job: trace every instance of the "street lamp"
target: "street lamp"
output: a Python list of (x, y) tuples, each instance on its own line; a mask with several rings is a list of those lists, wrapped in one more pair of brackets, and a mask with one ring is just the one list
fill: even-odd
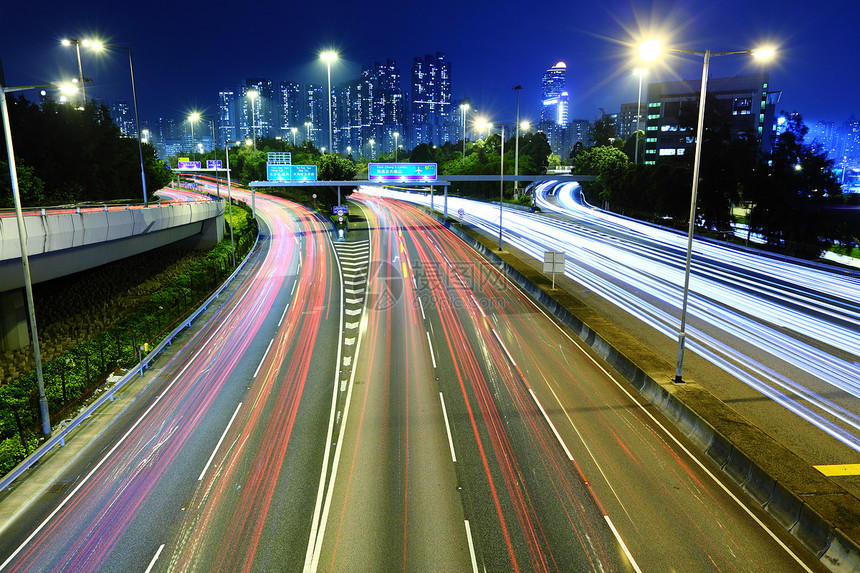
[(194, 136), (194, 126), (196, 122), (200, 119), (200, 113), (194, 112), (189, 115), (188, 120), (191, 126), (191, 139), (192, 157), (192, 161), (194, 158), (195, 147)]
[[(519, 117), (519, 92), (522, 88), (522, 85), (517, 84), (512, 88), (516, 93), (516, 122), (515, 145), (515, 176), (518, 176), (518, 159), (519, 137), (519, 126), (520, 122)], [(516, 198), (518, 190), (518, 181), (515, 180), (514, 185), (514, 198)]]
[(255, 111), (256, 99), (259, 93), (253, 89), (247, 92), (247, 97), (251, 100), (252, 132), (252, 140), (254, 152), (254, 156), (256, 159), (256, 146), (255, 123)]
[(351, 154), (351, 146), (348, 146), (346, 147), (347, 151), (347, 156), (350, 156)]
[[(704, 137), (703, 128), (706, 99), (709, 63), (712, 56), (718, 56), (740, 54), (748, 54), (760, 60), (773, 58), (774, 50), (770, 48), (747, 50), (712, 52), (708, 50), (703, 52), (674, 48), (666, 48), (670, 51), (699, 56), (703, 56), (703, 66), (698, 114), (694, 160), (692, 188), (684, 283), (677, 356), (676, 370), (674, 382), (679, 384), (684, 382), (682, 378), (685, 339), (686, 335), (686, 321), (689, 293), (689, 284), (691, 265), (693, 236), (694, 234), (702, 141)], [(654, 40), (649, 40), (639, 45), (639, 57), (645, 61), (652, 61), (658, 58), (662, 51), (660, 43)]]
[(9, 87), (4, 86), (5, 81), (2, 71), (2, 66), (0, 62), (0, 112), (2, 116), (12, 191), (15, 208), (25, 287), (31, 336), (36, 366), (37, 382), (43, 433), (47, 435), (51, 433), (50, 420), (44, 382), (34, 306), (26, 237), (20, 197), (20, 192), (16, 167), (10, 123), (6, 99), (6, 92), (14, 92), (43, 87), (58, 87), (65, 91), (75, 91), (72, 87), (65, 85), (52, 84), (31, 86)]
[(313, 123), (309, 121), (304, 123), (305, 126), (307, 130), (307, 136), (306, 141), (310, 141), (311, 130)]
[(397, 161), (398, 143), (397, 143), (399, 135), (400, 135), (399, 132), (394, 131), (393, 134), (395, 145), (395, 164)]
[(375, 139), (371, 138), (370, 138), (368, 142), (370, 144), (371, 150), (371, 159), (373, 159), (374, 153), (374, 149)]
[(475, 126), (480, 134), (482, 131), (486, 130), (487, 136), (488, 138), (491, 126), (491, 125), (486, 119), (482, 117), (478, 117), (475, 121)]
[(332, 130), (332, 118), (331, 95), (331, 63), (336, 60), (338, 56), (337, 53), (331, 50), (327, 50), (320, 54), (320, 58), (326, 62), (327, 72), (328, 100), (329, 137), (328, 140), (330, 153), (333, 153)]
[(77, 59), (79, 71), (79, 84), (81, 92), (81, 110), (86, 106), (85, 79), (82, 70), (80, 47), (82, 45), (89, 47), (91, 43), (90, 40), (84, 39), (83, 40), (76, 38), (72, 38), (68, 39), (63, 39), (60, 43), (64, 46), (69, 46), (74, 45), (76, 49)]
[(466, 137), (466, 116), (471, 106), (467, 103), (462, 103), (460, 107), (462, 119), (463, 133), (463, 147), (462, 160), (464, 166), (465, 164)]
[(299, 129), (295, 127), (291, 127), (290, 130), (293, 140), (293, 147), (297, 146), (296, 145), (296, 134), (298, 130)]
[(636, 136), (635, 146), (634, 163), (638, 164), (639, 162), (638, 154), (639, 144), (639, 138), (638, 134), (640, 130), (641, 106), (641, 100), (643, 76), (647, 74), (647, 70), (643, 68), (640, 68), (634, 71), (639, 77), (639, 83), (637, 105), (636, 128), (635, 138)]

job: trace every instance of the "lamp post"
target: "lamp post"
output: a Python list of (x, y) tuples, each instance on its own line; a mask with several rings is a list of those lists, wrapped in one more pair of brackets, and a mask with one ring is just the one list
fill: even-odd
[(635, 145), (634, 163), (639, 164), (639, 159), (638, 153), (639, 145), (639, 138), (638, 134), (640, 130), (641, 106), (642, 87), (643, 77), (647, 72), (647, 70), (641, 68), (636, 70), (639, 77), (639, 82), (637, 104), (636, 129), (635, 138), (636, 136)]
[[(515, 171), (514, 176), (518, 175), (518, 160), (519, 138), (519, 130), (520, 126), (519, 113), (519, 91), (522, 89), (522, 85), (518, 84), (512, 88), (516, 93), (516, 115), (515, 148)], [(514, 185), (514, 197), (516, 198), (518, 191), (518, 181), (515, 180)]]
[[(1, 63), (0, 66), (0, 113), (2, 117), (13, 198), (15, 207), (24, 279), (30, 329), (36, 367), (38, 392), (43, 433), (47, 435), (51, 433), (50, 420), (43, 375), (37, 329), (27, 247), (27, 241), (23, 218), (17, 172), (9, 117), (6, 99), (6, 93), (38, 88), (43, 87), (59, 87), (54, 84), (13, 87), (6, 87)], [(68, 86), (60, 89), (69, 90)]]
[(393, 132), (394, 141), (395, 145), (394, 144), (395, 150), (395, 163), (397, 162), (398, 146), (398, 138), (400, 134), (397, 131)]
[(331, 63), (336, 60), (338, 56), (336, 52), (329, 50), (321, 53), (320, 58), (326, 62), (327, 72), (328, 102), (328, 126), (329, 134), (328, 141), (330, 153), (333, 153), (332, 121), (331, 90)]
[(90, 45), (90, 41), (85, 39), (83, 40), (76, 38), (72, 38), (68, 39), (63, 39), (60, 43), (64, 46), (74, 45), (76, 49), (78, 67), (79, 69), (79, 84), (81, 92), (81, 110), (85, 107), (86, 103), (85, 80), (82, 70), (82, 66), (80, 48), (81, 44), (87, 47)]
[(463, 131), (462, 129), (463, 137), (463, 143), (462, 160), (464, 166), (465, 164), (466, 137), (466, 115), (470, 108), (470, 106), (467, 102), (460, 105), (462, 120)]
[(299, 129), (295, 127), (291, 127), (290, 130), (293, 140), (293, 147), (297, 146), (296, 145), (296, 134), (298, 130)]
[[(71, 42), (75, 42), (77, 47), (78, 43), (98, 51), (106, 49), (111, 50), (124, 50), (128, 52), (135, 119), (136, 131), (138, 142), (143, 200), (144, 207), (148, 205), (148, 201), (142, 147), (140, 123), (136, 94), (136, 89), (133, 65), (133, 57), (131, 48), (112, 44), (104, 44), (98, 41), (86, 40), (79, 41), (71, 39)], [(80, 67), (80, 52), (78, 47), (78, 58)]]
[(371, 138), (370, 138), (368, 142), (369, 142), (371, 149), (371, 155), (370, 157), (372, 161), (372, 158), (373, 160), (375, 139)]
[(214, 162), (215, 168), (216, 196), (220, 198), (220, 182), (218, 172), (217, 145), (215, 135), (215, 121), (214, 115), (208, 114), (203, 115), (198, 115), (199, 118), (208, 119), (210, 123), (213, 146)]
[(347, 156), (348, 158), (351, 154), (351, 146), (347, 146), (346, 148), (347, 152)]
[[(754, 50), (746, 50), (715, 52), (708, 50), (702, 52), (673, 48), (666, 48), (671, 51), (703, 57), (703, 65), (697, 125), (690, 212), (688, 232), (684, 282), (680, 322), (676, 368), (674, 381), (677, 385), (684, 382), (682, 378), (684, 351), (686, 332), (686, 319), (689, 295), (689, 284), (691, 267), (692, 247), (694, 233), (702, 141), (704, 137), (703, 128), (707, 89), (708, 70), (711, 57), (738, 54), (749, 54), (760, 60), (768, 59), (773, 56), (774, 50), (769, 48)], [(639, 57), (646, 61), (653, 61), (660, 55), (662, 48), (658, 41), (650, 40), (639, 45)]]
[(305, 126), (307, 130), (307, 132), (306, 141), (310, 141), (311, 133), (312, 122), (305, 122)]
[(251, 102), (251, 109), (252, 125), (251, 124), (252, 131), (252, 142), (254, 153), (255, 159), (257, 155), (256, 148), (255, 121), (255, 113), (256, 99), (259, 93), (255, 90), (250, 90), (246, 93)]

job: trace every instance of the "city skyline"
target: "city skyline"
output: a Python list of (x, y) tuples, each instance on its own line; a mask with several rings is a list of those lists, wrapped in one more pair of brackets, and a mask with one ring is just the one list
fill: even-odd
[[(453, 99), (469, 98), (495, 121), (511, 121), (516, 110), (512, 85), (522, 85), (521, 116), (538, 121), (542, 73), (560, 60), (566, 62), (570, 101), (569, 118), (595, 119), (602, 108), (615, 111), (636, 98), (633, 49), (646, 30), (674, 30), (671, 45), (693, 50), (731, 50), (756, 47), (760, 42), (775, 42), (779, 52), (774, 63), (767, 65), (772, 84), (783, 92), (777, 111), (799, 111), (805, 119), (841, 122), (860, 112), (855, 106), (859, 80), (849, 72), (851, 14), (857, 10), (842, 1), (812, 8), (805, 3), (768, 0), (757, 5), (752, 16), (748, 5), (734, 0), (703, 9), (684, 2), (653, 1), (646, 8), (619, 1), (606, 8), (551, 5), (522, 13), (509, 3), (485, 14), (476, 5), (456, 11), (409, 9), (390, 2), (376, 3), (373, 11), (336, 9), (324, 16), (303, 6), (291, 7), (282, 17), (308, 24), (284, 30), (275, 24), (269, 29), (258, 24), (263, 5), (249, 15), (216, 7), (186, 21), (176, 19), (167, 5), (158, 2), (132, 7), (120, 16), (105, 3), (84, 14), (72, 7), (57, 6), (45, 14), (26, 4), (3, 8), (4, 21), (11, 22), (1, 52), (8, 85), (29, 84), (78, 75), (74, 49), (59, 45), (62, 37), (95, 37), (133, 49), (141, 117), (150, 118), (191, 112), (215, 113), (217, 92), (240, 78), (261, 77), (304, 83), (325, 83), (325, 64), (318, 60), (319, 51), (332, 47), (340, 53), (332, 68), (333, 85), (359, 76), (362, 65), (393, 58), (404, 71), (415, 56), (443, 51), (453, 64)], [(94, 80), (86, 89), (96, 97), (130, 99), (127, 60), (120, 51), (109, 57), (83, 52), (83, 73)], [(701, 58), (666, 58), (647, 81), (693, 80), (701, 77)], [(712, 77), (729, 77), (760, 72), (746, 57), (736, 56), (712, 60)]]

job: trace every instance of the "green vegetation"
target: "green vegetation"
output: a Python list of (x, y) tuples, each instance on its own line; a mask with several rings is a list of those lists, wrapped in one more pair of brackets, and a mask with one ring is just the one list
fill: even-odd
[[(43, 368), (46, 392), (53, 425), (74, 413), (113, 372), (137, 363), (141, 352), (146, 353), (187, 317), (233, 271), (230, 241), (228, 237), (209, 252), (177, 257), (168, 250), (164, 256), (170, 261), (158, 275), (162, 282), (145, 287), (150, 272), (160, 265), (146, 265), (146, 260), (165, 251), (155, 251), (113, 263), (122, 269), (96, 269), (65, 279), (60, 291), (61, 295), (54, 303), (37, 301), (40, 325), (49, 324), (44, 330), (50, 332), (52, 323), (61, 323), (70, 302), (82, 296), (107, 307), (105, 300), (114, 300), (113, 307), (93, 309), (89, 314), (84, 339), (79, 336), (77, 324), (61, 326), (56, 350), (45, 344)], [(12, 365), (21, 361), (5, 361), (0, 371), (0, 474), (8, 472), (33, 450), (41, 437), (35, 371), (17, 372)], [(233, 226), (236, 249), (236, 259), (239, 263), (254, 243), (258, 229), (247, 208), (233, 205), (233, 219), (225, 224)], [(75, 336), (73, 344), (63, 344), (70, 336)], [(141, 290), (152, 294), (137, 296)], [(22, 349), (32, 355), (32, 349)]]
[[(9, 98), (9, 113), (23, 206), (39, 206), (111, 200), (142, 201), (139, 148), (136, 139), (123, 137), (110, 118), (107, 107), (91, 105), (82, 110), (46, 99), (40, 107), (23, 98)], [(143, 144), (144, 168), (148, 189), (151, 194), (170, 182), (170, 174), (151, 145)], [(0, 170), (0, 207), (11, 207), (13, 203), (8, 165), (3, 163)], [(0, 157), (7, 158), (4, 139), (0, 144)]]
[[(752, 207), (747, 220), (753, 232), (764, 237), (768, 248), (797, 256), (814, 258), (835, 244), (847, 249), (857, 245), (860, 226), (860, 209), (848, 207), (860, 205), (860, 197), (844, 195), (822, 148), (804, 143), (807, 130), (798, 114), (791, 114), (786, 131), (778, 137), (771, 154), (760, 154), (754, 141), (732, 141), (727, 128), (728, 122), (717, 106), (706, 115), (697, 204), (697, 222), (702, 233), (729, 236), (736, 221), (732, 206), (746, 204)], [(680, 228), (687, 227), (692, 179), (692, 153), (654, 166), (631, 163), (624, 158), (631, 158), (634, 152), (629, 144), (616, 142), (576, 150), (572, 155), (574, 173), (598, 175), (597, 181), (582, 184), (588, 201), (619, 213)], [(681, 121), (693, 121), (682, 117)]]

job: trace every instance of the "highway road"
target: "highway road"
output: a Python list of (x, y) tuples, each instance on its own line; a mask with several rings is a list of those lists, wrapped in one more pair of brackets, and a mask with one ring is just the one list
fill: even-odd
[[(745, 417), (814, 465), (855, 463), (860, 447), (860, 305), (860, 277), (717, 243), (698, 240), (694, 244), (684, 375), (729, 402)], [(505, 209), (503, 220), (504, 242), (541, 261), (545, 250), (564, 251), (567, 255), (566, 276), (575, 283), (574, 293), (671, 361), (675, 363), (687, 235), (595, 210), (581, 201), (577, 184), (563, 184), (549, 197), (552, 184), (539, 186), (537, 200), (544, 210), (564, 213), (550, 216)], [(497, 238), (499, 207), (452, 197), (448, 201), (449, 216), (464, 210), (463, 221)], [(427, 205), (430, 199), (422, 194), (369, 190)], [(860, 493), (860, 481), (848, 475), (840, 483)], [(442, 201), (437, 198), (436, 209), (440, 211)]]
[(345, 390), (348, 395), (336, 471), (331, 478), (331, 500), (322, 517), (322, 536), (311, 562), (312, 570), (331, 571), (714, 571), (821, 570), (778, 525), (743, 504), (744, 495), (724, 483), (709, 463), (702, 461), (598, 362), (491, 266), (421, 210), (401, 202), (380, 200), (363, 194), (356, 196), (368, 225), (374, 260), (370, 266), (358, 362)]
[(606, 368), (492, 267), (418, 207), (359, 194), (350, 211), (357, 220), (347, 242), (331, 243), (323, 222), (301, 206), (258, 194), (256, 203), (265, 236), (246, 276), (203, 324), (148, 376), (140, 393), (121, 396), (115, 419), (56, 476), (49, 476), (41, 493), (0, 528), (0, 571), (14, 571), (821, 571), (821, 566), (763, 512), (745, 505), (745, 498), (648, 407), (641, 404)]
[(328, 411), (334, 386), (341, 315), (339, 280), (324, 224), (304, 207), (265, 197), (256, 204), (264, 225), (261, 251), (254, 254), (249, 273), (224, 304), (151, 379), (142, 393), (124, 398), (130, 402), (120, 416), (54, 480), (63, 487), (50, 486), (21, 516), (2, 530), (0, 569), (14, 571), (145, 571), (151, 562), (160, 570), (239, 570), (252, 565), (262, 570), (303, 561), (316, 490), (307, 486), (305, 476), (320, 472), (328, 419), (317, 412)]

